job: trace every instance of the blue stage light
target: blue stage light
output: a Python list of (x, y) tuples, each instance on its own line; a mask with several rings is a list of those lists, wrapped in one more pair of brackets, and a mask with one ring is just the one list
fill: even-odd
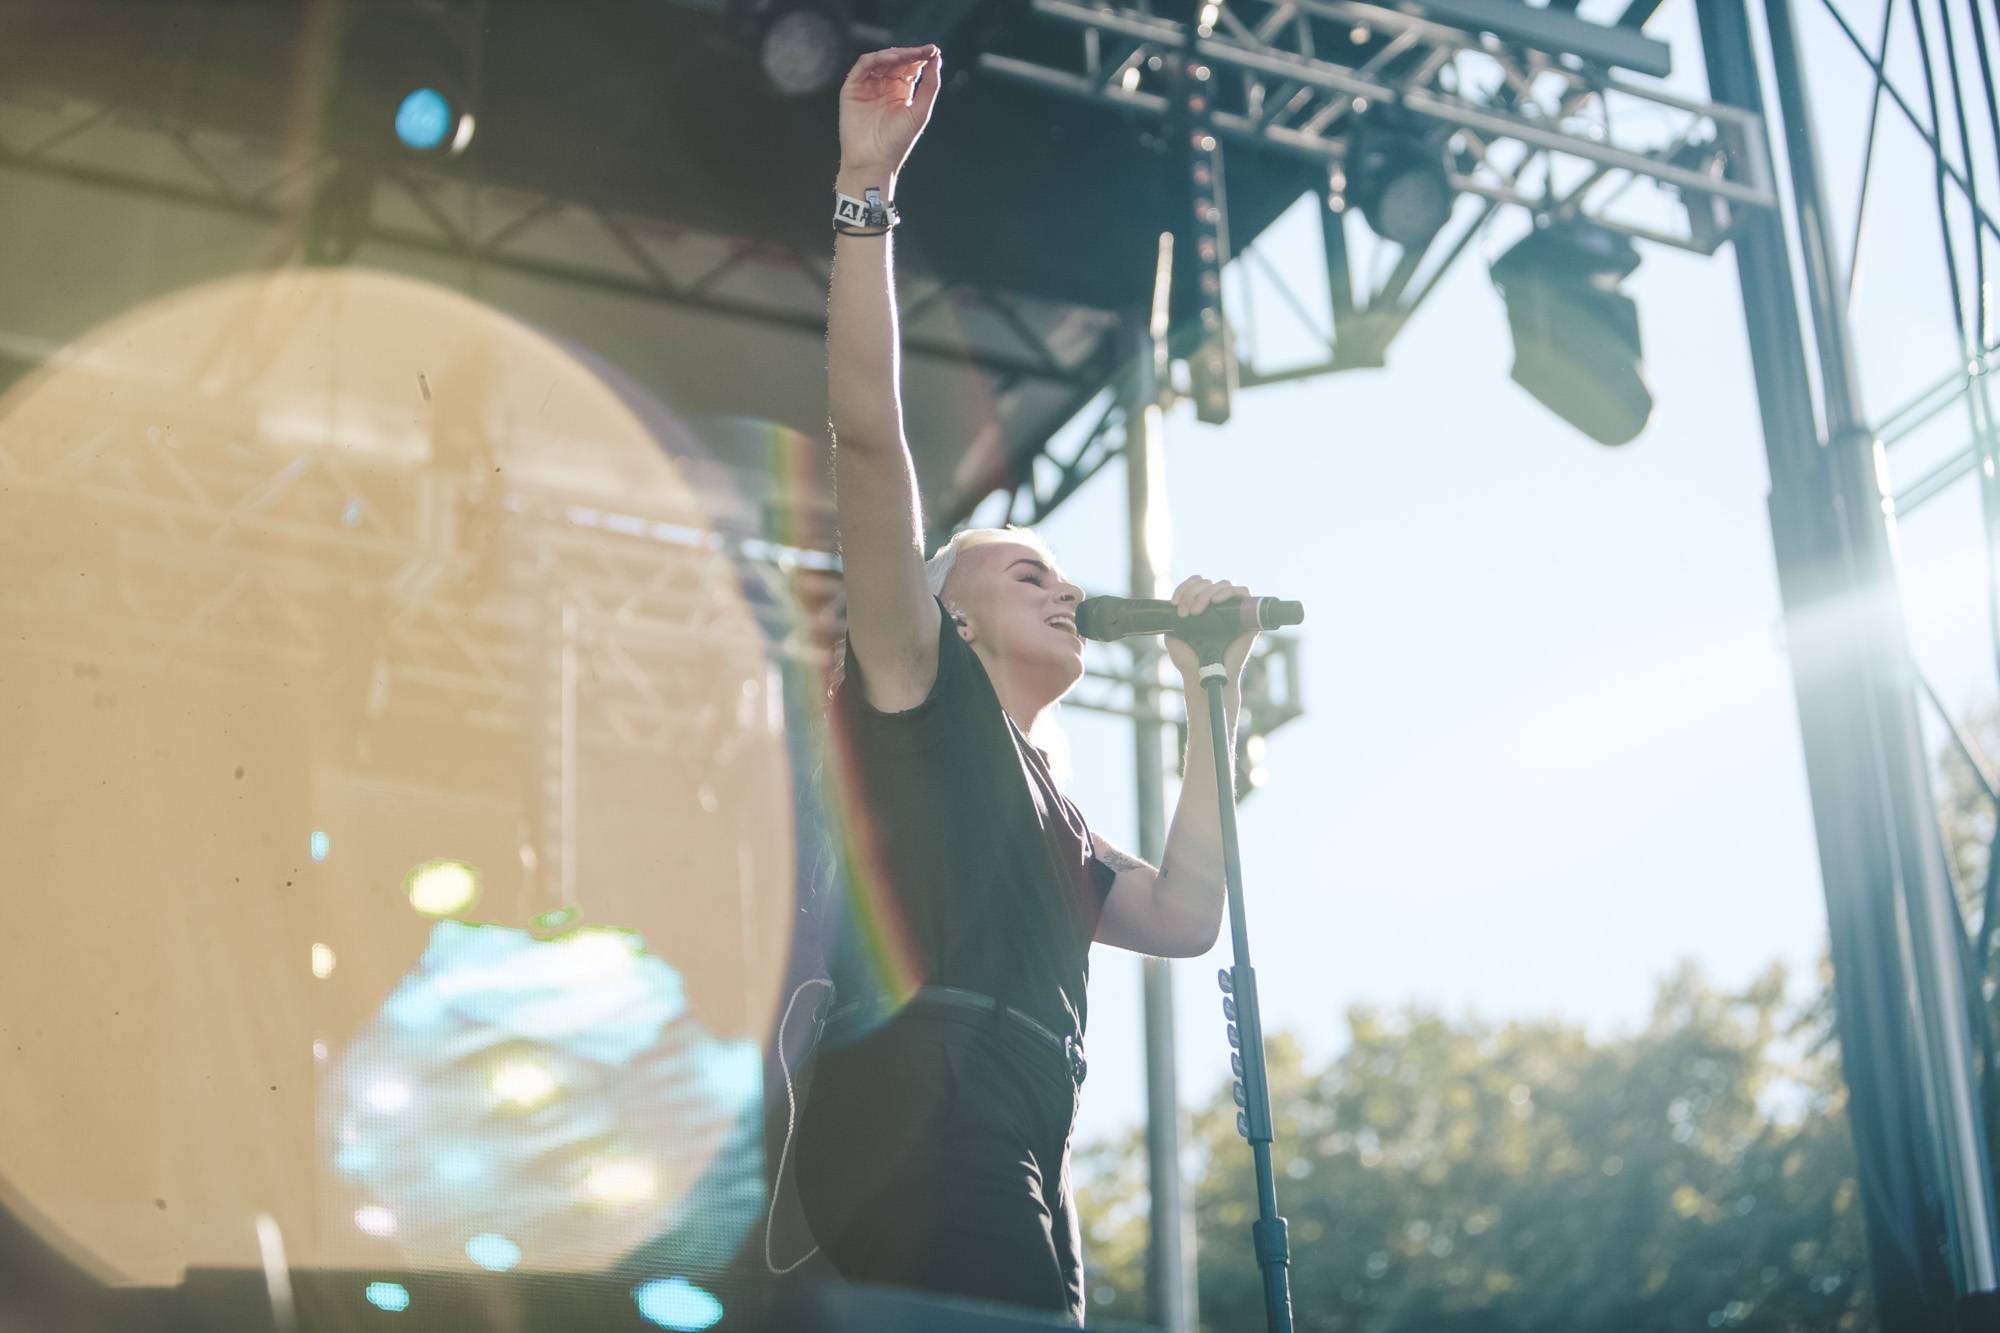
[(487, 1271), (504, 1272), (513, 1269), (520, 1263), (522, 1256), (521, 1248), (510, 1239), (496, 1233), (484, 1233), (470, 1238), (465, 1247), (466, 1254), (476, 1264)]
[(401, 102), (395, 117), (395, 127), (398, 138), (408, 147), (419, 152), (430, 152), (443, 146), (454, 131), (456, 119), (452, 106), (443, 94), (432, 88), (424, 87), (410, 92)]
[(311, 859), (316, 863), (324, 862), (328, 857), (330, 850), (330, 839), (328, 834), (321, 830), (315, 830), (311, 833), (310, 842), (310, 849)]
[(648, 1281), (635, 1288), (632, 1294), (640, 1312), (649, 1321), (661, 1327), (686, 1333), (710, 1328), (720, 1320), (724, 1312), (722, 1303), (712, 1294), (680, 1277)]
[(370, 1304), (386, 1312), (399, 1313), (408, 1308), (411, 1299), (408, 1289), (400, 1283), (377, 1281), (368, 1284), (364, 1294)]

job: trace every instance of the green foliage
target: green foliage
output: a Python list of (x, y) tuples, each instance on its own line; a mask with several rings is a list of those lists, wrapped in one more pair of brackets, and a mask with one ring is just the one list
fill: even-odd
[[(1325, 1068), (1311, 1068), (1297, 1043), (1281, 1035), (1269, 1041), (1279, 1201), (1290, 1223), (1296, 1327), (1309, 1333), (1423, 1331), (1609, 1333), (1700, 1329), (1821, 1330), (1873, 1328), (1851, 1151), (1824, 1004), (1786, 1012), (1783, 975), (1776, 968), (1742, 994), (1722, 994), (1687, 967), (1661, 984), (1650, 1023), (1637, 1034), (1599, 1041), (1564, 1023), (1458, 1024), (1427, 1012), (1349, 1011), (1347, 1047)], [(1203, 1329), (1243, 1333), (1263, 1327), (1261, 1284), (1248, 1234), (1257, 1210), (1248, 1147), (1235, 1132), (1235, 1105), (1225, 1087), (1195, 1117), (1192, 1144)], [(1089, 1149), (1079, 1159), (1094, 1318), (1142, 1318), (1146, 1228), (1143, 1144), (1137, 1135)]]
[[(1324, 1068), (1312, 1069), (1297, 1043), (1280, 1034), (1269, 1041), (1280, 1210), (1289, 1218), (1296, 1326), (1305, 1333), (1640, 1333), (1720, 1328), (1807, 1333), (1875, 1328), (1829, 982), (1823, 965), (1816, 992), (1798, 1011), (1786, 1012), (1784, 977), (1776, 968), (1739, 995), (1714, 990), (1690, 967), (1664, 980), (1644, 1031), (1601, 1041), (1564, 1023), (1456, 1024), (1430, 1012), (1349, 1011), (1347, 1047)], [(1236, 1108), (1225, 1086), (1196, 1114), (1189, 1154), (1198, 1230), (1202, 1327), (1210, 1333), (1253, 1333), (1265, 1324), (1249, 1230), (1256, 1208), (1249, 1150), (1234, 1130)], [(1138, 1133), (1081, 1150), (1078, 1161), (1094, 1318), (1142, 1319), (1147, 1221), (1144, 1140)], [(1967, 920), (1977, 922), (1996, 828), (1995, 808), (1967, 758), (1949, 744), (1939, 756), (1941, 833)], [(1983, 768), (2000, 749), (2000, 712), (1988, 711), (1961, 724)], [(1989, 991), (1990, 1011), (2000, 1031), (2000, 999)]]

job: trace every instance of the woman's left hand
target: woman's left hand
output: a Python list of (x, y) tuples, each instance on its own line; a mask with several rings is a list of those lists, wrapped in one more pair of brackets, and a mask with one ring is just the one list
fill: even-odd
[[(1183, 616), (1197, 615), (1213, 604), (1251, 598), (1248, 587), (1228, 582), (1218, 582), (1192, 575), (1176, 588), (1172, 600)], [(1194, 650), (1183, 640), (1170, 634), (1166, 639), (1170, 660), (1182, 676), (1187, 690), (1199, 689), (1199, 660)], [(1226, 649), (1223, 664), (1227, 672), (1227, 685), (1235, 686), (1257, 636), (1257, 630), (1251, 629), (1233, 640)]]

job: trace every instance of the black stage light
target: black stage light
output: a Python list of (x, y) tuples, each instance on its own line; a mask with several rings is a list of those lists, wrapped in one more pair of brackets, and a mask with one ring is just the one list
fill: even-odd
[(1189, 213), (1182, 234), (1184, 271), (1191, 272), (1195, 283), (1195, 313), (1201, 338), (1188, 361), (1197, 419), (1206, 424), (1223, 424), (1229, 420), (1239, 373), (1223, 300), (1223, 274), (1230, 257), (1223, 153), (1213, 125), (1213, 70), (1204, 57), (1188, 53), (1180, 57), (1176, 118), (1186, 142)]
[(769, 90), (785, 97), (803, 97), (825, 92), (844, 78), (851, 53), (847, 8), (833, 0), (739, 0), (734, 9), (742, 35)]
[(1506, 303), (1515, 351), (1513, 378), (1555, 413), (1601, 444), (1620, 445), (1636, 437), (1649, 420), (1654, 401), (1644, 379), (1637, 305), (1618, 288), (1640, 261), (1630, 238), (1587, 222), (1569, 221), (1537, 229), (1495, 261), (1490, 272)]
[(1456, 196), (1446, 168), (1444, 144), (1436, 135), (1364, 122), (1352, 138), (1345, 166), (1346, 200), (1360, 210), (1373, 232), (1407, 250), (1422, 249), (1449, 219)]

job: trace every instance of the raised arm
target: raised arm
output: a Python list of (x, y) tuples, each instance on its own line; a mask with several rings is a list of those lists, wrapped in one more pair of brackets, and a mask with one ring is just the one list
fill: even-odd
[[(868, 236), (837, 234), (828, 315), (829, 411), (834, 443), (836, 497), (849, 632), (870, 703), (885, 711), (903, 711), (924, 701), (936, 677), (939, 618), (923, 572), (923, 526), (913, 464), (903, 432), (891, 233)], [(937, 95), (941, 58), (936, 46), (882, 50), (860, 58), (841, 89), (839, 192), (860, 200), (872, 186), (890, 203), (902, 165), (926, 124)]]

